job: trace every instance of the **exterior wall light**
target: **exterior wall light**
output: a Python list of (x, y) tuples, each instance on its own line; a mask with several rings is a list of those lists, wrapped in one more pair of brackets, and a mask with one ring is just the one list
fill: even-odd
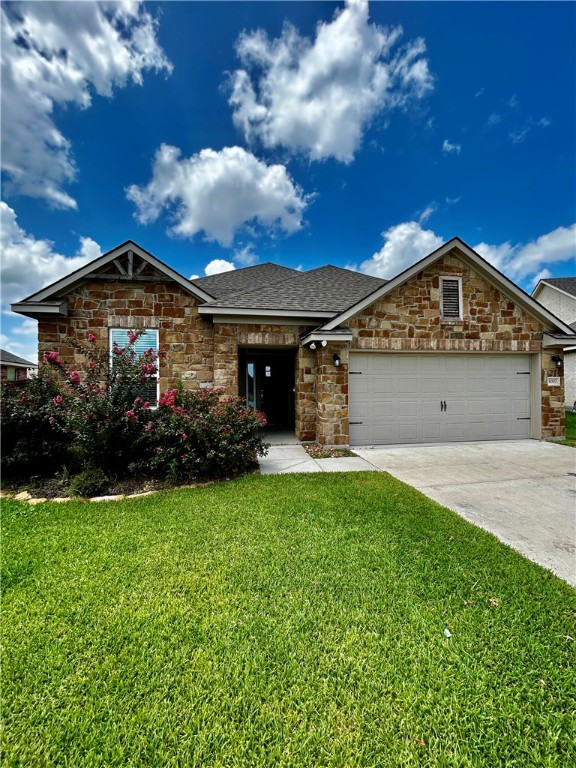
[(333, 362), (335, 367), (340, 367), (340, 363), (341, 363), (339, 355), (335, 353), (333, 356)]
[(321, 345), (322, 347), (326, 347), (327, 346), (327, 342), (326, 340), (322, 340)]
[(551, 359), (554, 364), (555, 364), (556, 368), (560, 369), (563, 368), (563, 358), (557, 355), (553, 355)]
[(310, 349), (313, 350), (317, 349), (316, 348), (316, 345), (313, 341), (310, 345)]

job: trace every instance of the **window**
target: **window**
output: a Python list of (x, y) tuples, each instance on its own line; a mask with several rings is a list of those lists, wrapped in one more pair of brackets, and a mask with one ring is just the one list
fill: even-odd
[(7, 367), (7, 380), (12, 381), (16, 381), (17, 379), (17, 372), (15, 367)]
[[(148, 329), (139, 337), (134, 345), (134, 349), (137, 356), (141, 355), (151, 348), (157, 355), (158, 351), (158, 331)], [(158, 387), (158, 371), (155, 376), (156, 381), (152, 380), (147, 383), (142, 383), (142, 390), (139, 394), (142, 399), (149, 402), (151, 407), (156, 406), (159, 398)], [(128, 345), (128, 337), (131, 331), (124, 328), (112, 328), (109, 333), (110, 339), (110, 355), (112, 355), (112, 350), (115, 342), (121, 349)]]
[(462, 319), (462, 279), (459, 277), (454, 278), (440, 277), (441, 297), (441, 313), (443, 318), (448, 319)]

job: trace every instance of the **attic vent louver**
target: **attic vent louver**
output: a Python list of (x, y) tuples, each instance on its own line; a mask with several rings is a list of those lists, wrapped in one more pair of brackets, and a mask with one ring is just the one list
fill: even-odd
[(454, 279), (442, 278), (442, 316), (445, 318), (461, 318), (460, 293), (460, 279)]

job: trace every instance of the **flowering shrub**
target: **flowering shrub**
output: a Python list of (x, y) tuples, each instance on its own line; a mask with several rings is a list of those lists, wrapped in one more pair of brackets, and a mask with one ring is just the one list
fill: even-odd
[(70, 469), (98, 468), (118, 474), (124, 472), (129, 464), (139, 458), (133, 454), (136, 439), (143, 426), (150, 404), (140, 397), (139, 392), (156, 374), (157, 356), (151, 349), (138, 356), (134, 350), (134, 344), (143, 332), (129, 331), (125, 348), (114, 345), (111, 360), (107, 351), (96, 347), (96, 336), (89, 334), (86, 345), (76, 341), (71, 342), (76, 352), (84, 357), (83, 373), (65, 362), (56, 351), (44, 354), (38, 375), (28, 387), (12, 391), (2, 402), (3, 465), (9, 468), (26, 470), (31, 474), (45, 475), (64, 464)]
[(158, 359), (152, 348), (137, 356), (134, 346), (142, 332), (129, 331), (125, 347), (114, 344), (111, 355), (97, 347), (95, 337), (90, 333), (85, 344), (75, 341), (70, 342), (85, 361), (81, 371), (65, 362), (57, 352), (46, 353), (37, 378), (26, 388), (10, 390), (2, 399), (3, 441), (2, 463), (6, 469), (46, 476), (65, 465), (71, 471), (100, 470), (120, 478), (136, 468), (160, 478), (175, 480), (236, 475), (254, 466), (256, 455), (263, 455), (267, 447), (263, 442), (261, 427), (266, 423), (263, 415), (248, 408), (241, 398), (221, 398), (222, 392), (212, 389), (189, 392), (173, 389), (163, 394), (155, 411), (141, 396), (144, 387), (156, 378)]
[(35, 475), (48, 475), (59, 469), (67, 460), (71, 439), (65, 432), (55, 432), (54, 401), (59, 405), (63, 402), (57, 377), (48, 368), (41, 368), (37, 376), (26, 382), (24, 386), (16, 386), (10, 382), (2, 384), (1, 399), (2, 442), (1, 463), (4, 476)]
[(142, 442), (146, 445), (147, 465), (153, 473), (179, 480), (203, 477), (220, 477), (238, 474), (254, 466), (257, 455), (264, 455), (268, 447), (263, 441), (261, 428), (266, 424), (263, 414), (249, 409), (241, 398), (231, 397), (222, 398), (222, 390), (208, 389), (193, 392), (171, 389), (161, 396), (158, 409), (150, 415), (150, 419), (144, 428)]

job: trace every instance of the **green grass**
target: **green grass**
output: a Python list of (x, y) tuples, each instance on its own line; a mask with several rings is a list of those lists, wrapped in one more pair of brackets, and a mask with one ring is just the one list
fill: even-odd
[(415, 491), (383, 473), (250, 477), (230, 482), (120, 502), (45, 504), (34, 507), (13, 500), (3, 504), (3, 766), (149, 766), (292, 767), (503, 766), (568, 766), (576, 763), (574, 651), (576, 590)]
[(576, 412), (568, 411), (566, 413), (566, 440), (561, 444), (567, 445), (572, 447), (576, 447)]

